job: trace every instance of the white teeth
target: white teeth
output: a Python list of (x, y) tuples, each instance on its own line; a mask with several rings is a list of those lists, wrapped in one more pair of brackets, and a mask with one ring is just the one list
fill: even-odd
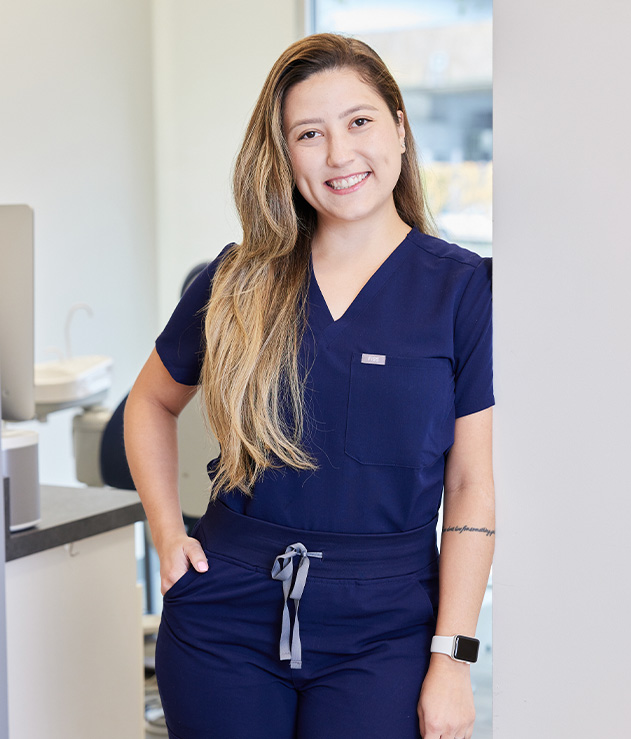
[(336, 190), (347, 189), (357, 184), (363, 180), (367, 177), (369, 173), (362, 173), (364, 174), (355, 175), (351, 177), (328, 181), (327, 184)]

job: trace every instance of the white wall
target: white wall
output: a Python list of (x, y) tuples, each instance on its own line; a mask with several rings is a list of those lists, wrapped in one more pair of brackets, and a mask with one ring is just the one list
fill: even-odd
[(629, 526), (631, 503), (628, 466), (631, 393), (629, 382), (631, 321), (629, 225), (631, 100), (629, 92), (631, 5), (621, 1), (530, 0), (526, 3), (495, 0), (494, 109), (494, 275), (497, 396), (496, 427), (497, 544), (494, 572), (494, 739), (585, 738), (626, 735), (631, 721), (628, 639), (631, 607)]
[[(52, 358), (45, 350), (50, 346), (63, 346), (63, 327), (68, 308), (76, 302), (87, 302), (93, 307), (94, 319), (78, 314), (73, 325), (74, 354), (103, 353), (114, 357), (116, 378), (108, 402), (113, 406), (125, 395), (149, 350), (157, 330), (153, 144), (151, 0), (5, 0), (0, 25), (0, 124), (0, 203), (29, 203), (35, 210), (36, 265), (36, 361)], [(75, 483), (70, 434), (71, 411), (55, 414), (40, 430), (40, 476), (45, 483)]]
[[(214, 257), (227, 242), (241, 238), (231, 199), (231, 166), (263, 79), (278, 54), (304, 31), (303, 4), (298, 0), (278, 0), (272, 4), (243, 0), (227, 3), (216, 0), (54, 0), (9, 0), (4, 4), (0, 35), (0, 68), (4, 69), (0, 94), (0, 203), (29, 203), (36, 211), (36, 360), (50, 359), (49, 346), (63, 347), (63, 326), (68, 308), (76, 302), (89, 302), (96, 314), (92, 320), (79, 312), (73, 323), (73, 353), (106, 353), (115, 358), (116, 379), (107, 403), (113, 407), (126, 393), (177, 299), (183, 278), (194, 264)], [(39, 426), (41, 479), (46, 483), (75, 484), (70, 431), (73, 410), (51, 415), (47, 424)]]
[(191, 267), (216, 255), (226, 243), (241, 239), (240, 227), (232, 205), (231, 168), (253, 107), (267, 73), (278, 56), (290, 43), (303, 35), (304, 21), (302, 0), (276, 0), (272, 3), (253, 0), (186, 0), (156, 0), (154, 7), (158, 190), (159, 312), (161, 320), (166, 321), (179, 296), (182, 281)]

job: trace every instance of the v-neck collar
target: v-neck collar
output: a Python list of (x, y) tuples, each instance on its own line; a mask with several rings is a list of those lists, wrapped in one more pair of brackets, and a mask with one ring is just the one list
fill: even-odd
[(415, 226), (386, 258), (367, 281), (355, 297), (342, 316), (334, 320), (324, 297), (317, 282), (314, 271), (312, 258), (310, 254), (310, 276), (309, 295), (310, 313), (309, 322), (313, 331), (323, 337), (328, 344), (349, 326), (363, 311), (389, 278), (395, 271), (410, 252), (413, 246), (411, 237), (417, 230)]

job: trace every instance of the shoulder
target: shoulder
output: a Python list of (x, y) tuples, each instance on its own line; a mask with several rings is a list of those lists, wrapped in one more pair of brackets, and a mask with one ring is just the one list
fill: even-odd
[(179, 306), (197, 310), (205, 306), (209, 299), (215, 274), (219, 266), (228, 253), (235, 244), (230, 242), (222, 250), (215, 258), (208, 262), (202, 262), (190, 270), (184, 282)]
[(211, 292), (214, 276), (218, 267), (233, 246), (231, 242), (212, 261), (199, 265), (188, 274), (185, 291), (162, 332), (156, 340), (156, 349), (164, 365), (174, 379), (181, 384), (194, 385), (198, 383), (203, 357), (203, 340), (205, 312)]
[(191, 270), (185, 280), (184, 285), (183, 293), (193, 286), (210, 288), (216, 272), (219, 266), (223, 261), (231, 250), (236, 247), (236, 242), (231, 242), (225, 246), (217, 256), (210, 261), (198, 265)]
[(429, 280), (433, 286), (443, 294), (448, 294), (458, 303), (465, 292), (491, 289), (492, 260), (488, 257), (483, 257), (472, 251), (434, 236), (422, 233), (416, 229), (409, 233), (414, 249), (413, 253), (419, 274), (425, 275), (425, 281)]
[(444, 269), (461, 270), (470, 274), (483, 263), (491, 264), (490, 258), (485, 258), (472, 251), (434, 236), (422, 233), (416, 228), (410, 232), (410, 238), (417, 250), (419, 258), (437, 265), (441, 265)]

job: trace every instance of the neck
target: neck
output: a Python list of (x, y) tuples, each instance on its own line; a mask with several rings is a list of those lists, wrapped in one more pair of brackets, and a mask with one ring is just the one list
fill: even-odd
[(404, 240), (411, 227), (403, 221), (395, 210), (386, 218), (365, 219), (355, 222), (319, 222), (312, 240), (311, 246), (314, 256), (326, 259), (352, 257), (358, 254), (364, 255), (384, 253), (388, 253)]

